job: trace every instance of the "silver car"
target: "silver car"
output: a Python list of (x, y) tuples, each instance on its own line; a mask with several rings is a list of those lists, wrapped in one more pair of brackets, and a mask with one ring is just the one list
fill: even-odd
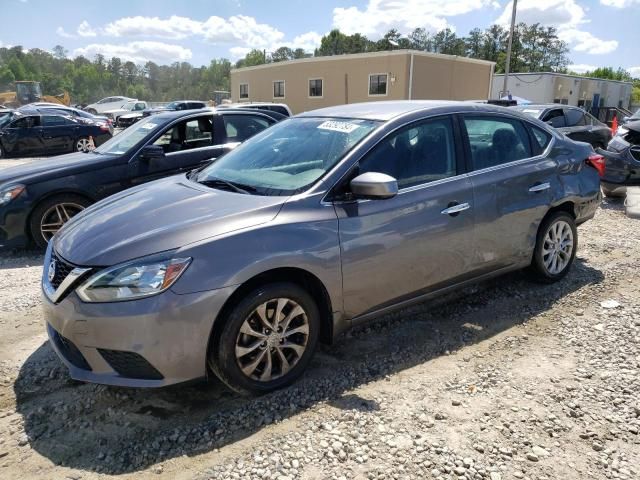
[(561, 279), (571, 267), (577, 249), (577, 225), (593, 217), (600, 200), (599, 177), (604, 163), (589, 145), (571, 141), (535, 119), (501, 107), (450, 102), (403, 101), (354, 104), (307, 112), (270, 127), (204, 169), (164, 179), (116, 194), (83, 211), (63, 227), (48, 245), (42, 282), (46, 327), (52, 345), (75, 379), (114, 385), (158, 387), (214, 375), (240, 393), (263, 393), (291, 383), (304, 372), (319, 341), (329, 342), (353, 325), (466, 284), (527, 266), (540, 281), (552, 282)]

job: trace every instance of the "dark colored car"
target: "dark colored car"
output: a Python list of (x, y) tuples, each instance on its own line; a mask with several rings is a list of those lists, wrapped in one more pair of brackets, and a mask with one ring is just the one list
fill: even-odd
[(605, 148), (612, 137), (612, 133), (609, 127), (581, 108), (556, 104), (539, 105), (533, 104), (531, 105), (522, 105), (510, 107), (537, 118), (555, 128), (573, 140), (589, 143), (595, 148)]
[(257, 112), (225, 112), (202, 111), (198, 112), (169, 112), (144, 119), (89, 153), (78, 153), (30, 163), (0, 170), (0, 246), (9, 247), (25, 246), (31, 239), (38, 247), (44, 247), (48, 241), (66, 221), (94, 202), (132, 186), (199, 167), (227, 152), (248, 138), (275, 123), (273, 117)]
[(598, 149), (597, 151), (605, 157), (606, 165), (606, 172), (601, 181), (602, 190), (606, 196), (625, 196), (627, 186), (640, 186), (640, 119), (626, 123), (618, 128), (618, 132), (609, 143), (607, 149)]
[(127, 128), (143, 118), (145, 117), (142, 111), (136, 111), (138, 112), (133, 112), (125, 114), (119, 116), (116, 122), (116, 126), (120, 128)]
[(156, 114), (169, 111), (176, 111), (193, 110), (207, 108), (207, 103), (200, 101), (185, 100), (183, 101), (175, 101), (168, 104), (164, 106), (148, 109), (143, 110), (143, 116), (145, 117)]
[(113, 122), (108, 117), (100, 115), (95, 115), (77, 108), (64, 106), (65, 105), (56, 105), (49, 103), (34, 103), (16, 109), (20, 112), (27, 113), (37, 111), (41, 113), (51, 113), (65, 115), (72, 117), (81, 118), (92, 121), (98, 124), (102, 123), (109, 126), (110, 133), (113, 134)]
[(353, 325), (363, 324), (382, 314), (506, 272), (527, 267), (541, 282), (557, 282), (570, 271), (578, 245), (577, 225), (593, 217), (601, 199), (599, 180), (602, 163), (589, 144), (572, 141), (537, 120), (506, 108), (458, 102), (396, 101), (344, 105), (303, 113), (274, 125), (200, 171), (178, 175), (122, 192), (89, 208), (62, 228), (48, 245), (42, 279), (44, 315), (51, 344), (75, 379), (123, 386), (158, 387), (213, 375), (240, 393), (262, 393), (285, 386), (303, 374), (319, 341), (329, 342)]
[(92, 138), (95, 146), (99, 146), (112, 137), (110, 127), (102, 122), (96, 122), (92, 120), (64, 115), (56, 111), (25, 110), (20, 112), (16, 111), (10, 115), (0, 119), (0, 157), (35, 156), (45, 156), (61, 154), (71, 152), (85, 152), (89, 150)]

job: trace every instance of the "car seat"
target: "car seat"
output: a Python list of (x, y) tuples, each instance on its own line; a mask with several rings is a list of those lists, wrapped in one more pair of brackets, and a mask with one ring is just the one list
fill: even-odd
[(495, 130), (492, 139), (491, 154), (489, 160), (491, 164), (486, 166), (498, 165), (512, 161), (518, 160), (526, 157), (525, 151), (515, 132), (511, 129), (505, 128)]

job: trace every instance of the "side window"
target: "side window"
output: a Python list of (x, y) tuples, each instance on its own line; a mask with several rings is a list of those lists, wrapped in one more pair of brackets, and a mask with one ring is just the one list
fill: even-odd
[(383, 139), (367, 157), (360, 162), (359, 173), (374, 172), (386, 173), (397, 179), (399, 188), (404, 188), (426, 183), (456, 175), (456, 161), (452, 122), (450, 118), (439, 118), (422, 122), (403, 128)]
[(165, 153), (169, 153), (188, 150), (195, 148), (207, 147), (212, 145), (213, 132), (212, 119), (210, 116), (181, 121), (165, 131), (153, 144), (162, 146)]
[(276, 98), (284, 98), (285, 96), (285, 83), (282, 79), (278, 81), (274, 81), (273, 84), (273, 97)]
[(146, 108), (146, 104), (144, 103), (136, 103), (134, 109), (136, 111), (141, 111), (145, 109)]
[(270, 126), (270, 124), (265, 118), (248, 115), (223, 115), (227, 138), (228, 142), (241, 142), (249, 138)]
[(42, 116), (42, 126), (45, 127), (58, 126), (67, 124), (67, 122), (65, 118), (60, 116), (49, 115), (46, 115)]
[(14, 121), (10, 124), (10, 128), (27, 128), (31, 126), (30, 117), (24, 117), (18, 119)]
[(241, 99), (245, 99), (249, 98), (249, 85), (248, 83), (244, 83), (239, 85), (239, 98)]
[(497, 117), (467, 117), (463, 119), (469, 139), (473, 168), (475, 170), (491, 167), (526, 158), (532, 157), (527, 130), (519, 120)]
[(568, 127), (581, 126), (586, 125), (584, 111), (577, 109), (565, 109), (565, 115)]
[(603, 124), (596, 118), (592, 115), (588, 113), (585, 114), (586, 118), (586, 125), (599, 126)]
[(566, 126), (565, 118), (562, 109), (555, 109), (546, 113), (541, 119), (544, 123), (545, 121), (555, 128), (561, 128)]
[(551, 140), (551, 135), (543, 130), (535, 126), (530, 125), (531, 130), (533, 134), (534, 140), (534, 145), (535, 154), (540, 154), (544, 151)]

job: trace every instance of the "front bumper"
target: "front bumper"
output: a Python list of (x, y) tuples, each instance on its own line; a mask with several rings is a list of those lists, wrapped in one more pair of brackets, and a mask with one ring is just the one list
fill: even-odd
[(0, 207), (0, 249), (8, 249), (24, 247), (30, 242), (27, 233), (27, 227), (28, 213), (31, 207), (30, 203), (20, 196), (8, 204)]
[(82, 381), (104, 384), (132, 387), (160, 387), (206, 377), (206, 362), (208, 342), (214, 321), (234, 287), (227, 287), (222, 289), (183, 295), (178, 295), (170, 290), (155, 296), (133, 301), (106, 303), (84, 303), (73, 291), (57, 304), (52, 303), (43, 291), (44, 318), (51, 345), (68, 368), (72, 378)]

